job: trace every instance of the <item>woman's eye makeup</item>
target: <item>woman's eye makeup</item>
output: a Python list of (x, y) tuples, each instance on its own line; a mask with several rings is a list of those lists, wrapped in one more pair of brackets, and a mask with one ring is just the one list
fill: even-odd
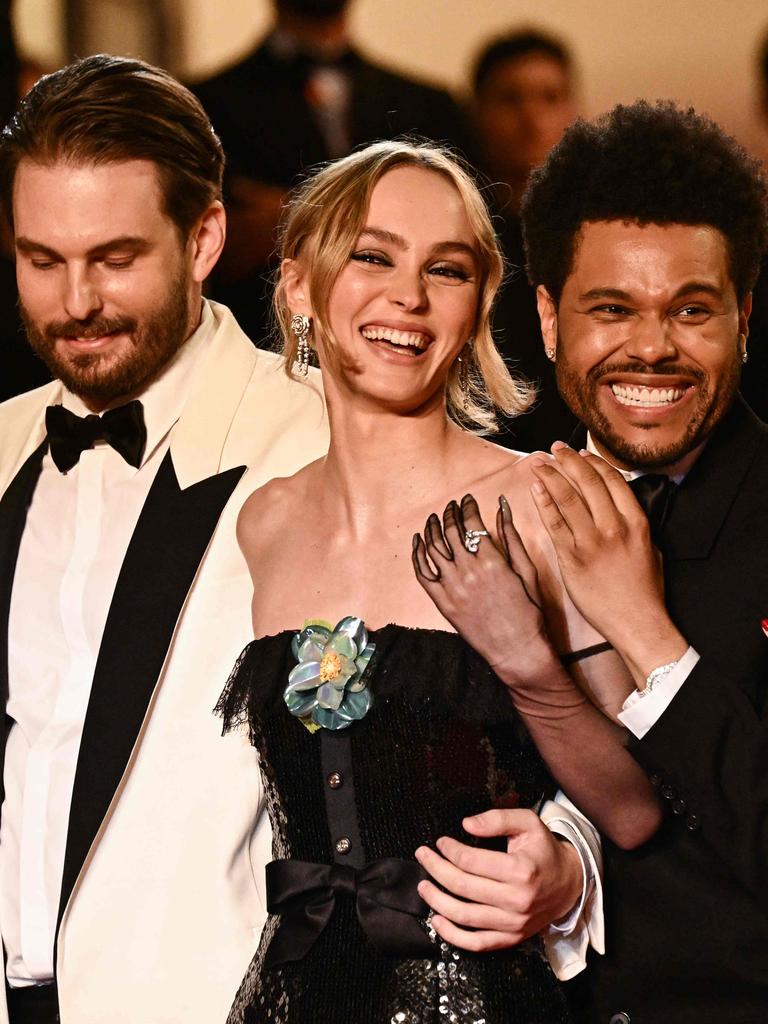
[(429, 272), (438, 277), (446, 279), (450, 281), (463, 282), (468, 281), (471, 276), (470, 270), (460, 265), (452, 263), (440, 263), (429, 268)]
[(391, 265), (391, 260), (385, 254), (369, 250), (356, 250), (351, 253), (350, 258), (353, 261), (367, 264), (387, 266)]
[[(447, 283), (462, 283), (471, 279), (473, 273), (461, 264), (442, 261), (424, 268), (426, 273)], [(351, 261), (373, 266), (390, 267), (394, 265), (392, 258), (383, 252), (366, 249), (359, 249), (352, 252), (349, 257)]]

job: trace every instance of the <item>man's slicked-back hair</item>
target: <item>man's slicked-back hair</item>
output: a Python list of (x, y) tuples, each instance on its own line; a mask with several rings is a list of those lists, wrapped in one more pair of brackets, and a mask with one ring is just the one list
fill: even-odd
[(15, 172), (23, 158), (45, 166), (60, 162), (76, 165), (97, 165), (130, 160), (148, 160), (157, 165), (165, 211), (184, 238), (211, 203), (221, 198), (224, 151), (204, 110), (194, 95), (165, 71), (138, 60), (100, 54), (88, 57), (40, 79), (22, 102), (0, 137), (0, 198), (7, 220), (12, 224), (12, 200)]
[(730, 272), (740, 303), (754, 285), (768, 242), (768, 192), (760, 164), (714, 122), (691, 109), (683, 110), (668, 101), (640, 102), (619, 106), (594, 121), (579, 120), (568, 128), (543, 165), (533, 171), (521, 207), (529, 279), (533, 285), (543, 284), (557, 302), (572, 267), (579, 231), (583, 223), (605, 221), (666, 225), (707, 225), (721, 231), (728, 245)]

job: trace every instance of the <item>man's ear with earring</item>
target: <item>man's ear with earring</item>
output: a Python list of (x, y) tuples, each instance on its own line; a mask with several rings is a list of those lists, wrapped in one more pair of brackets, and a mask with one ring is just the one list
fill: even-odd
[(554, 363), (556, 357), (557, 319), (557, 307), (555, 301), (543, 285), (539, 285), (536, 292), (537, 305), (541, 326), (541, 330), (547, 359)]
[(747, 334), (741, 333), (738, 335), (741, 364), (746, 364), (748, 360), (747, 341)]

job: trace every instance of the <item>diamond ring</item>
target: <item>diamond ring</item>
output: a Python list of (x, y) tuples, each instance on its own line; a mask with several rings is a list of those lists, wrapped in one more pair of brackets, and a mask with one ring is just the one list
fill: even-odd
[(480, 544), (480, 538), (489, 536), (488, 531), (484, 530), (467, 530), (464, 539), (464, 545), (467, 551), (474, 554), (478, 551)]

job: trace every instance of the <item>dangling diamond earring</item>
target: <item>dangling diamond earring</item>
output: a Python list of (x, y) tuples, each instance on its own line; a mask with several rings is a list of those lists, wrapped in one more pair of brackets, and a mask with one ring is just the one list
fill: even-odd
[(305, 377), (308, 375), (309, 358), (310, 353), (309, 336), (311, 324), (310, 320), (307, 316), (297, 314), (292, 317), (291, 322), (291, 328), (297, 339), (297, 348), (294, 368), (299, 375)]
[(462, 354), (456, 358), (459, 364), (458, 379), (458, 383), (462, 398), (462, 407), (466, 411), (469, 400), (469, 362), (472, 351), (472, 339), (469, 340), (462, 351)]

